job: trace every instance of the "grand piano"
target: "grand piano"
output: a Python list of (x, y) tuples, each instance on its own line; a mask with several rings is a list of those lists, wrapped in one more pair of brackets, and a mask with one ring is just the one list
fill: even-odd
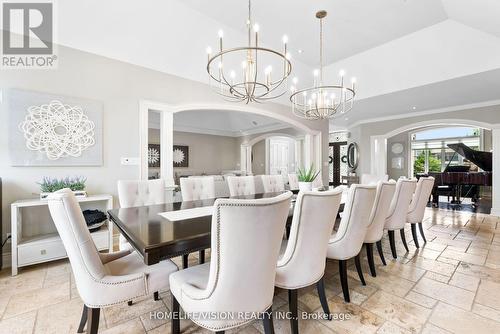
[(492, 152), (477, 151), (471, 148), (462, 143), (446, 145), (455, 151), (454, 155), (450, 161), (451, 162), (457, 153), (473, 163), (484, 171), (470, 171), (470, 166), (460, 165), (447, 165), (443, 172), (429, 172), (427, 176), (433, 176), (435, 179), (434, 187), (432, 193), (432, 198), (433, 206), (438, 206), (439, 198), (439, 194), (443, 195), (452, 196), (451, 204), (460, 204), (463, 197), (471, 197), (474, 207), (480, 195), (480, 187), (492, 185)]

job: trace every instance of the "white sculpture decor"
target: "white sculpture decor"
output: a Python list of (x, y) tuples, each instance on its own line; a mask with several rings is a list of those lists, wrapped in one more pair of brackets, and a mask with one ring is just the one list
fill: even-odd
[(89, 148), (95, 144), (95, 124), (88, 117), (80, 106), (71, 106), (63, 103), (57, 100), (53, 100), (48, 104), (37, 105), (28, 107), (26, 118), (19, 124), (19, 128), (23, 133), (26, 140), (26, 147), (31, 150), (40, 152), (45, 154), (49, 160), (57, 160), (63, 157), (80, 157), (83, 151)]
[(173, 159), (174, 163), (180, 164), (184, 161), (185, 157), (184, 151), (183, 153), (182, 150), (178, 149), (175, 149), (173, 152)]

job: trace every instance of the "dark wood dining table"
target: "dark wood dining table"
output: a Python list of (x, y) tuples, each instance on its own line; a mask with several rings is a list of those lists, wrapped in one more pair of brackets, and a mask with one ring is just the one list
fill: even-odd
[[(145, 264), (150, 265), (157, 263), (162, 260), (199, 251), (203, 251), (211, 246), (211, 224), (212, 216), (208, 215), (191, 218), (171, 220), (161, 214), (187, 210), (208, 207), (212, 207), (217, 199), (205, 199), (207, 200), (187, 201), (117, 209), (107, 211), (110, 219), (132, 246), (142, 255)], [(275, 197), (284, 192), (277, 192), (231, 197), (239, 199), (257, 199)], [(292, 216), (291, 214), (286, 224), (290, 225)], [(293, 214), (293, 198), (291, 211)]]

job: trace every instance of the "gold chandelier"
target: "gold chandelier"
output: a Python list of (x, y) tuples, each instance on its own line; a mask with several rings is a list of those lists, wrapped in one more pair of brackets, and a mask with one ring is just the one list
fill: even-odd
[(287, 51), (288, 36), (283, 36), (283, 53), (259, 46), (259, 27), (257, 23), (252, 26), (251, 9), (251, 0), (248, 1), (248, 18), (246, 23), (248, 31), (248, 46), (227, 49), (223, 49), (223, 31), (219, 30), (219, 45), (218, 52), (213, 55), (211, 47), (207, 48), (208, 59), (207, 68), (210, 86), (219, 94), (228, 100), (239, 102), (261, 102), (279, 97), (287, 92), (286, 78), (291, 74), (290, 55)]
[(314, 71), (314, 79), (312, 87), (300, 90), (296, 88), (297, 78), (293, 79), (293, 85), (291, 88), (291, 93), (290, 100), (292, 104), (293, 113), (298, 116), (306, 119), (315, 120), (333, 118), (343, 115), (348, 112), (352, 108), (355, 95), (355, 88), (356, 78), (351, 78), (351, 87), (345, 86), (344, 81), (345, 71), (341, 70), (339, 74), (340, 78), (340, 83), (335, 85), (325, 85), (323, 82), (323, 19), (327, 16), (327, 11), (320, 11), (315, 14), (320, 22), (320, 69)]

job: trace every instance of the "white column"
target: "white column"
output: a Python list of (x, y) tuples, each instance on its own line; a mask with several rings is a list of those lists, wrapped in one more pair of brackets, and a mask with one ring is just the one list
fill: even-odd
[[(304, 168), (309, 168), (314, 161), (314, 156), (313, 158), (314, 153), (313, 140), (313, 136), (309, 134), (306, 134), (304, 138), (304, 158), (303, 160)], [(321, 166), (315, 166), (316, 169), (321, 168)]]
[(370, 158), (370, 173), (378, 176), (382, 176), (387, 174), (387, 141), (385, 137), (381, 136), (372, 136), (370, 139), (371, 154)]
[(161, 142), (160, 149), (161, 164), (160, 165), (160, 175), (165, 181), (166, 186), (169, 187), (174, 185), (173, 155), (173, 112), (168, 111), (164, 111), (161, 113), (160, 142)]
[(492, 205), (491, 214), (495, 216), (500, 216), (500, 128), (493, 128), (492, 131), (492, 136), (493, 158), (493, 166), (492, 170), (493, 174), (492, 187)]

